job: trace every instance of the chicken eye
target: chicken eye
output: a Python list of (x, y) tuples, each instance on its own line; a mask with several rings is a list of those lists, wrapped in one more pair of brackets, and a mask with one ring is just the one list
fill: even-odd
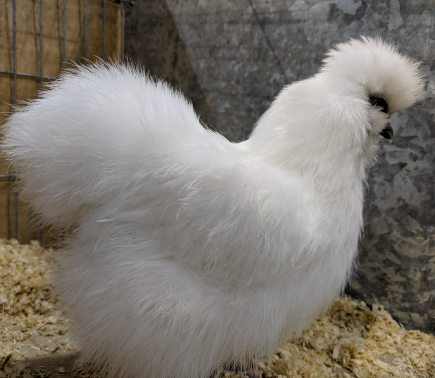
[(369, 101), (372, 106), (375, 106), (380, 108), (382, 112), (387, 113), (388, 113), (388, 104), (385, 99), (375, 96), (369, 96)]

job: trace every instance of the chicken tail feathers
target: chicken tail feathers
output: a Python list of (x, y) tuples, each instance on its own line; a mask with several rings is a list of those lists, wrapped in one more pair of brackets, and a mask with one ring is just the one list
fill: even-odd
[(178, 138), (179, 143), (189, 137), (207, 132), (202, 126), (190, 103), (179, 93), (164, 83), (151, 78), (141, 70), (129, 64), (123, 65), (100, 63), (86, 67), (79, 66), (67, 72), (36, 100), (12, 114), (4, 126), (4, 138), (1, 145), (14, 170), (19, 173), (23, 195), (28, 200), (43, 222), (62, 228), (69, 227), (79, 222), (96, 208), (107, 202), (138, 176), (141, 164), (162, 149), (170, 138)]

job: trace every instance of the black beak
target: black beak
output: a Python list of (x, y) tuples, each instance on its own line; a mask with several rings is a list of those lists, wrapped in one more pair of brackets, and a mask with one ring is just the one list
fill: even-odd
[(380, 135), (389, 140), (391, 144), (394, 136), (394, 132), (391, 126), (388, 124), (380, 133)]

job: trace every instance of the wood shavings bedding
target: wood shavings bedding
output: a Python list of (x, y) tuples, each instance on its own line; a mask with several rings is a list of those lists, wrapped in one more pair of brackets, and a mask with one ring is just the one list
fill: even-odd
[(51, 272), (50, 267), (53, 262), (53, 250), (41, 248), (38, 242), (34, 241), (27, 245), (20, 245), (15, 239), (8, 242), (0, 239), (0, 376), (9, 378), (16, 377), (44, 377), (51, 373), (38, 369), (30, 369), (31, 361), (40, 358), (68, 353), (78, 349), (67, 336), (68, 324), (54, 300), (50, 295), (52, 288), (48, 283), (47, 279)]
[[(435, 377), (435, 337), (418, 331), (406, 331), (379, 305), (374, 305), (371, 310), (365, 303), (346, 298), (338, 298), (327, 313), (320, 317), (298, 338), (292, 339), (284, 346), (278, 349), (270, 360), (260, 362), (256, 370), (248, 373), (225, 372), (223, 376), (227, 378), (257, 377), (274, 378), (294, 377), (299, 378), (336, 377), (368, 378), (407, 377), (426, 378)], [(51, 296), (52, 288), (47, 282), (53, 260), (53, 251), (44, 249), (36, 242), (21, 246), (16, 240), (0, 241), (0, 378), (60, 377), (99, 378), (105, 377), (84, 367), (75, 368), (74, 363), (79, 347), (71, 341), (67, 321)]]

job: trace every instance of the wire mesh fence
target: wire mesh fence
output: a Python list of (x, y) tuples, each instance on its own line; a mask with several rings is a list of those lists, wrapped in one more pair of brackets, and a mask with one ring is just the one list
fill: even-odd
[[(111, 40), (116, 39), (116, 48), (111, 48), (110, 59), (119, 60), (123, 52), (124, 32), (124, 6), (121, 0), (84, 0), (80, 1), (54, 0), (48, 5), (57, 7), (59, 12), (55, 13), (62, 19), (56, 21), (62, 26), (58, 36), (61, 53), (61, 65), (57, 71), (67, 68), (69, 58), (80, 61), (86, 65), (89, 61), (89, 27), (91, 22), (101, 24), (102, 46), (98, 53), (92, 54), (91, 60), (100, 58), (106, 61), (108, 57), (108, 33), (110, 33)], [(18, 6), (26, 6), (22, 0), (12, 0), (12, 40), (6, 46), (7, 50), (12, 50), (12, 70), (4, 69), (0, 66), (0, 78), (5, 76), (12, 79), (12, 104), (14, 108), (19, 104), (18, 87), (18, 80), (22, 78), (30, 80), (36, 80), (39, 84), (37, 89), (42, 90), (45, 82), (56, 80), (59, 75), (44, 75), (44, 37), (45, 33), (44, 26), (44, 9), (48, 0), (33, 0), (34, 9), (39, 5), (39, 12), (35, 15), (38, 19), (38, 24), (34, 29), (39, 41), (37, 61), (38, 73), (23, 72), (19, 70), (19, 61), (20, 57), (17, 34), (20, 25), (17, 21)], [(20, 210), (17, 186), (18, 178), (16, 172), (6, 172), (0, 175), (0, 182), (11, 183), (13, 195), (13, 231), (11, 236), (20, 241)], [(69, 13), (79, 14), (83, 30), (82, 41), (82, 53), (68, 54), (68, 22), (78, 23), (75, 17), (72, 22)], [(111, 9), (111, 13), (117, 11), (116, 22), (111, 22), (110, 28), (108, 28), (108, 2), (115, 10)], [(3, 14), (10, 14), (10, 0), (5, 0), (0, 6), (3, 5)], [(42, 243), (42, 230), (39, 226), (38, 237)], [(102, 15), (92, 13), (99, 13), (98, 7), (102, 7)], [(93, 33), (91, 38), (95, 39), (97, 33)], [(102, 23), (94, 20), (102, 18)], [(53, 11), (48, 15), (53, 18)], [(78, 36), (74, 35), (74, 43)], [(24, 55), (20, 55), (24, 59), (28, 59)], [(0, 16), (2, 16), (2, 9), (0, 9)], [(110, 19), (113, 21), (113, 14)], [(8, 167), (4, 165), (4, 169)]]

